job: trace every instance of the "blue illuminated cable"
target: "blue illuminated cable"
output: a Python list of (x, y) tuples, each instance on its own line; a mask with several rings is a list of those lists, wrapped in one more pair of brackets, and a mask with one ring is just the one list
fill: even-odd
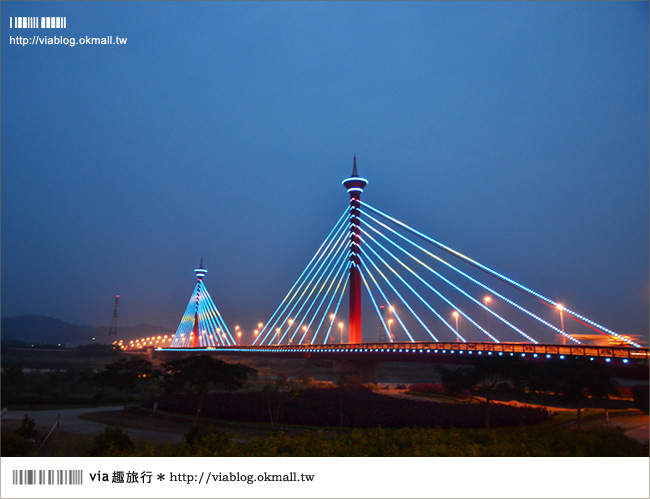
[[(346, 209), (310, 261), (276, 310), (259, 333), (258, 337), (254, 340), (253, 345), (261, 338), (260, 344), (263, 344), (269, 334), (272, 333), (279, 320), (282, 316), (301, 288), (316, 267), (316, 265), (331, 244), (336, 238), (339, 232), (346, 230), (345, 222), (347, 211)], [(271, 326), (273, 319), (297, 285), (299, 285), (294, 294), (275, 320)], [(267, 333), (264, 335), (264, 329), (269, 326)], [(304, 275), (304, 281), (301, 281)]]
[(183, 337), (185, 338), (183, 343), (186, 347), (191, 346), (191, 336), (197, 315), (198, 309), (198, 300), (200, 289), (200, 280), (195, 287), (194, 291), (192, 295), (189, 314), (186, 323), (186, 328), (184, 332), (185, 336)]
[(214, 327), (213, 318), (211, 317), (211, 313), (208, 309), (206, 312), (206, 322), (208, 323), (208, 327), (206, 328), (206, 332), (204, 336), (204, 340), (207, 346), (213, 347), (216, 346), (215, 337), (217, 333)]
[(413, 259), (418, 263), (426, 268), (436, 276), (448, 284), (461, 293), (473, 302), (500, 320), (515, 331), (533, 343), (538, 343), (538, 342), (515, 326), (485, 305), (466, 292), (461, 288), (440, 274), (399, 245), (397, 244), (382, 233), (370, 225), (364, 222), (368, 227)]
[[(343, 251), (345, 248), (345, 240), (342, 240), (338, 246), (336, 252), (331, 257), (314, 285), (310, 289), (310, 291), (305, 300), (298, 311), (295, 315), (301, 318), (294, 332), (291, 336), (290, 341), (293, 341), (298, 332), (303, 325), (307, 315), (313, 306), (314, 301), (313, 300), (304, 316), (300, 315), (305, 306), (309, 301), (312, 295), (318, 287), (325, 275), (333, 264), (332, 271), (339, 258), (347, 258), (347, 252)], [(297, 321), (294, 321), (292, 325), (288, 325), (286, 332), (281, 336), (280, 343), (287, 334), (289, 330)], [(314, 298), (315, 301), (324, 286), (324, 284)]]
[[(574, 342), (579, 343), (576, 339), (558, 329), (526, 309), (498, 293), (486, 285), (468, 275), (439, 257), (429, 252), (414, 242), (403, 236), (370, 215), (366, 213), (367, 217), (371, 219), (380, 225), (386, 228), (399, 237), (462, 275), (487, 290), (493, 293), (521, 311), (532, 317), (561, 334), (563, 334)], [(393, 245), (405, 253), (433, 273), (439, 275), (427, 265), (419, 260), (400, 246), (395, 243), (378, 230), (366, 223), (366, 225)], [(496, 316), (490, 309), (489, 311)], [(531, 341), (536, 343), (535, 339)]]
[[(341, 252), (337, 261), (333, 258), (328, 266), (328, 269), (331, 264), (334, 264), (330, 272), (324, 280), (321, 278), (311, 291), (310, 296), (316, 289), (321, 280), (323, 280), (323, 283), (318, 291), (314, 297), (311, 301), (309, 306), (302, 317), (296, 329), (291, 337), (291, 342), (303, 325), (315, 303), (332, 276), (335, 270), (341, 270), (337, 267), (339, 260), (343, 266), (347, 258), (346, 252)], [(315, 317), (313, 317), (307, 326), (307, 330), (303, 334), (298, 344), (302, 344), (303, 341)], [(323, 293), (323, 297), (321, 300), (321, 306), (327, 296), (327, 292)], [(303, 307), (308, 303), (309, 296), (303, 305)], [(320, 304), (318, 308), (315, 313), (316, 315), (320, 309)], [(332, 280), (332, 281), (333, 283), (336, 278), (336, 274)], [(296, 315), (300, 316), (300, 310)], [(327, 272), (327, 269), (324, 271)]]
[[(445, 265), (496, 296), (500, 298), (504, 301), (560, 334), (570, 339), (576, 343), (581, 344), (577, 339), (559, 329), (520, 305), (502, 295), (483, 283), (479, 281), (437, 256), (429, 252), (414, 242), (403, 236), (384, 224), (377, 220), (369, 214), (366, 213), (367, 217), (384, 227), (405, 241), (414, 246)], [(413, 259), (418, 260), (384, 235), (366, 223), (366, 225), (372, 229), (394, 245), (411, 256)], [(422, 262), (421, 264), (433, 272), (435, 272)]]
[(200, 301), (197, 313), (198, 320), (197, 329), (197, 339), (199, 347), (205, 347), (204, 336), (203, 331), (205, 331), (206, 324), (204, 319), (205, 319), (203, 315), (204, 311), (203, 310), (204, 306)]
[[(266, 323), (266, 325), (260, 330), (257, 338), (253, 342), (254, 346), (257, 340), (263, 337), (264, 330), (273, 320), (273, 319), (302, 278), (307, 271), (312, 265), (312, 264), (317, 258), (322, 249), (330, 239), (334, 240), (335, 236), (332, 235), (339, 232), (341, 223), (346, 220), (347, 210), (346, 208), (341, 216), (314, 255), (301, 274), (295, 282), (280, 304)], [(273, 331), (273, 327), (269, 327), (269, 331)], [(274, 327), (277, 322), (277, 318), (276, 321), (273, 325)], [(345, 228), (345, 223), (341, 226)], [(265, 335), (263, 339), (267, 339)]]
[(390, 334), (389, 329), (387, 326), (381, 313), (373, 296), (369, 286), (360, 268), (359, 272), (365, 285), (370, 297), (373, 304), (383, 326), (385, 331), (390, 343), (394, 341), (390, 338)]
[(208, 325), (207, 329), (209, 333), (208, 342), (211, 346), (216, 346), (215, 337), (220, 344), (226, 344), (221, 337), (218, 310), (211, 299), (203, 305), (205, 320)]
[[(311, 309), (317, 298), (321, 293), (323, 289), (329, 281), (329, 286), (325, 292), (315, 312), (314, 312), (305, 332), (299, 342), (301, 345), (308, 331), (310, 331), (312, 325), (317, 316), (318, 316), (323, 304), (330, 292), (334, 283), (348, 260), (346, 253), (341, 253), (340, 265), (337, 263), (332, 269), (321, 287), (318, 294), (314, 299), (308, 310), (305, 312), (305, 316), (309, 315)], [(314, 332), (312, 339), (312, 343), (318, 332), (318, 327)], [(325, 312), (327, 312), (326, 308)]]
[[(348, 265), (345, 270), (342, 277), (345, 277), (345, 281), (335, 309), (334, 314), (335, 318), (337, 317), (338, 311), (348, 283), (349, 282), (351, 262), (348, 262)], [(326, 344), (329, 339), (332, 326), (333, 326), (334, 321), (331, 321), (327, 331), (324, 343)], [(340, 284), (340, 280), (338, 285), (337, 283), (337, 291)], [(341, 338), (341, 344), (342, 342), (342, 336)]]
[[(308, 291), (310, 291), (308, 296), (305, 301), (309, 298), (331, 264), (345, 245), (346, 232), (342, 232), (335, 243), (317, 268), (314, 274), (304, 288), (301, 294), (294, 303), (292, 299), (293, 306), (287, 315), (287, 319), (294, 315), (294, 311), (301, 302)], [(292, 320), (291, 324), (287, 324), (285, 331), (278, 339), (277, 345), (281, 343), (293, 325), (298, 323), (297, 317), (304, 307), (304, 303), (295, 315), (296, 319)], [(273, 336), (271, 336), (270, 345), (273, 340)], [(315, 279), (316, 283), (314, 284)]]
[(215, 346), (225, 344), (222, 337), (221, 338), (219, 323), (216, 315), (213, 309), (214, 305), (211, 299), (205, 298), (204, 299), (201, 304), (201, 320), (203, 325), (203, 329), (206, 330), (206, 341), (209, 346)]
[(203, 281), (199, 280), (198, 287), (199, 291), (197, 296), (196, 311), (197, 322), (196, 326), (197, 334), (197, 339), (196, 339), (198, 347), (203, 347), (202, 340), (202, 328), (205, 327), (203, 313), (204, 303), (204, 299), (201, 292), (202, 290), (202, 282)]
[(210, 308), (212, 301), (204, 285), (201, 282), (200, 287), (200, 291), (203, 291), (202, 296), (199, 302), (199, 325), (198, 329), (200, 333), (205, 330), (208, 335), (204, 340), (210, 345), (209, 335), (215, 336), (216, 332), (216, 325), (214, 319), (211, 315), (212, 312)]
[(498, 339), (497, 339), (477, 323), (459, 307), (458, 307), (439, 291), (405, 264), (396, 256), (375, 239), (367, 232), (365, 233), (381, 248), (413, 275), (453, 308), (478, 329), (485, 334), (495, 342), (499, 343)]
[[(334, 283), (348, 260), (348, 255), (345, 253), (341, 253), (340, 264), (337, 262), (324, 282), (309, 308), (305, 313), (305, 317), (308, 316), (313, 305), (325, 286), (329, 283), (328, 290), (321, 294), (324, 294), (314, 313), (313, 314), (311, 319), (307, 325), (307, 329), (301, 338), (298, 344), (302, 344), (307, 332), (311, 331), (311, 326), (318, 316), (323, 304), (331, 290)], [(314, 332), (311, 342), (313, 343), (313, 340), (318, 333), (318, 327)], [(327, 312), (326, 308), (325, 312)]]
[(198, 347), (204, 347), (202, 339), (202, 332), (206, 326), (204, 314), (204, 310), (205, 306), (203, 300), (199, 299), (196, 313), (197, 321), (196, 329), (197, 331), (197, 341)]
[[(332, 303), (337, 294), (340, 287), (341, 283), (346, 276), (349, 278), (349, 274), (350, 264), (349, 260), (348, 260), (342, 271), (338, 280), (337, 285), (332, 294), (329, 302), (327, 306), (319, 324), (316, 330), (317, 335), (322, 324), (330, 309)], [(331, 329), (332, 325), (336, 318), (336, 314), (338, 310), (338, 306), (340, 305), (340, 298), (334, 313), (334, 319), (330, 320), (330, 325), (327, 332), (325, 337), (324, 344), (326, 344), (329, 337), (329, 333)], [(315, 334), (311, 341), (312, 345), (315, 340), (316, 336)]]
[[(188, 321), (187, 328), (185, 332), (185, 339), (188, 346), (192, 346), (191, 336), (194, 332), (194, 327), (196, 326), (198, 331), (198, 324), (200, 321), (199, 314), (199, 310), (200, 300), (198, 300), (199, 287), (200, 283), (197, 283), (196, 287), (196, 291), (193, 296), (194, 300), (193, 306), (190, 314), (190, 320)], [(198, 337), (202, 336), (201, 335), (199, 330)]]
[(521, 290), (554, 305), (558, 305), (555, 302), (507, 277), (474, 260), (463, 254), (447, 246), (419, 231), (396, 219), (384, 213), (363, 201), (359, 200), (362, 205), (375, 213), (396, 224), (415, 235), (460, 259), (498, 278), (503, 281), (508, 283)]
[(202, 318), (206, 324), (206, 328), (210, 331), (212, 335), (217, 337), (221, 343), (229, 343), (226, 336), (226, 341), (223, 341), (222, 335), (218, 332), (219, 328), (232, 337), (212, 298), (203, 283), (201, 283), (201, 291), (203, 297), (201, 301)]
[[(262, 344), (269, 339), (269, 345), (273, 341), (275, 328), (278, 323), (283, 324), (289, 317), (313, 280), (322, 265), (327, 259), (327, 258), (323, 252), (306, 275), (293, 294), (290, 300), (285, 304), (273, 323), (269, 321), (268, 326), (268, 330), (264, 337), (260, 336), (262, 339), (260, 344)], [(337, 234), (337, 241), (340, 242), (345, 233), (344, 227), (342, 227), (340, 234)], [(285, 313), (290, 306), (291, 309), (285, 318)], [(333, 239), (327, 246), (326, 251), (334, 241)], [(302, 292), (301, 296), (297, 298), (298, 294)], [(312, 280), (308, 281), (311, 275), (312, 276)], [(319, 266), (318, 264), (322, 261), (321, 266)]]
[(226, 323), (215, 304), (206, 288), (205, 293), (209, 301), (210, 306), (215, 319), (216, 319), (217, 325), (220, 325), (222, 330), (227, 334), (227, 340), (229, 337), (230, 341), (229, 344), (236, 344), (236, 342)]
[[(372, 264), (375, 269), (382, 277), (385, 281), (396, 294), (412, 314), (432, 338), (436, 341), (439, 341), (435, 336), (412, 308), (408, 302), (404, 298), (392, 284), (390, 281), (378, 267), (367, 252), (366, 252), (364, 247), (360, 248), (364, 254), (366, 259)], [(364, 246), (369, 248), (383, 263), (389, 267), (389, 269), (393, 270), (374, 250), (373, 248), (367, 245), (367, 242)]]
[(194, 316), (193, 310), (194, 311), (196, 304), (195, 293), (196, 295), (196, 287), (195, 290), (192, 294), (189, 301), (184, 315), (178, 330), (181, 333), (185, 333), (186, 328), (190, 328), (193, 322)]
[[(538, 293), (474, 260), (458, 252), (414, 229), (360, 200), (360, 203), (377, 214), (389, 220), (417, 236), (453, 255), (482, 270), (490, 274), (508, 284), (554, 307), (559, 307), (558, 303)], [(639, 348), (642, 346), (629, 339), (563, 306), (563, 312), (567, 314), (571, 317), (577, 318), (592, 326), (629, 344)], [(572, 338), (573, 341), (580, 342)]]
[[(318, 277), (318, 282), (326, 270), (321, 271), (325, 265), (329, 266), (330, 261), (336, 257), (331, 254), (334, 250), (334, 255), (338, 254), (342, 249), (347, 235), (347, 231), (343, 231), (339, 236), (335, 243), (329, 250), (327, 254), (319, 265), (315, 270), (314, 274), (305, 286), (300, 296), (298, 297), (293, 306), (286, 316), (288, 319), (292, 315), (295, 309), (302, 300), (306, 292), (311, 289), (314, 280)], [(292, 321), (292, 323), (287, 325), (286, 330), (278, 340), (278, 344), (280, 344), (295, 321)], [(269, 341), (270, 345), (273, 341), (273, 337), (271, 334), (271, 338)], [(287, 306), (291, 303), (293, 303), (293, 297), (292, 300)], [(281, 316), (284, 316), (284, 311)], [(303, 306), (299, 309), (302, 310)]]
[[(309, 277), (316, 268), (317, 264), (323, 257), (330, 245), (339, 237), (339, 233), (347, 232), (347, 226), (344, 222), (347, 211), (346, 209), (317, 251), (294, 284), (287, 295), (266, 324), (259, 333), (258, 337), (254, 340), (253, 345), (261, 338), (260, 345), (265, 342), (269, 334), (273, 335), (273, 332), (279, 320), (283, 317), (284, 313), (293, 301)], [(288, 303), (283, 307), (283, 305), (296, 286), (298, 286)], [(271, 321), (281, 307), (282, 310), (271, 326)], [(262, 333), (268, 326), (268, 330), (266, 334)]]
[(185, 311), (181, 319), (181, 321), (170, 346), (178, 347), (182, 347), (181, 335), (184, 331), (187, 326), (187, 322), (192, 320), (190, 316), (192, 308), (195, 304), (195, 297), (194, 292), (191, 296)]
[(212, 305), (214, 308), (213, 313), (216, 320), (218, 325), (219, 323), (221, 329), (225, 332), (227, 336), (226, 339), (230, 338), (229, 344), (236, 344), (233, 336), (221, 314), (216, 306), (212, 301)]
[(210, 307), (212, 300), (202, 282), (200, 285), (201, 298), (199, 302), (199, 309), (200, 329), (204, 329), (215, 335), (216, 333), (217, 326), (214, 317), (212, 317), (212, 311)]
[[(427, 300), (422, 297), (411, 285), (406, 282), (402, 276), (379, 255), (368, 242), (366, 245), (384, 264), (387, 268), (393, 272), (402, 283), (431, 311), (454, 335), (459, 337), (464, 342), (466, 341), (460, 334), (456, 332), (455, 328), (430, 305)], [(367, 235), (372, 241), (373, 239), (361, 226), (361, 231)]]
[[(205, 291), (206, 297), (203, 304), (202, 304), (204, 316), (206, 321), (209, 325), (208, 328), (211, 332), (212, 335), (217, 337), (221, 343), (225, 345), (230, 343), (228, 339), (229, 332), (225, 323), (219, 313), (212, 299), (206, 289)], [(221, 329), (226, 337), (225, 340), (220, 332)]]
[[(381, 288), (381, 287), (370, 270), (367, 266), (364, 260), (361, 260), (361, 263), (369, 277), (371, 278), (379, 292), (388, 306), (391, 306), (390, 302)], [(393, 310), (394, 314), (402, 328), (412, 343), (415, 342), (413, 338), (408, 330), (408, 329), (401, 319), (397, 310)], [(366, 253), (366, 257), (368, 256)], [(389, 330), (390, 333), (390, 327)]]
[[(335, 270), (339, 270), (338, 264), (340, 261), (342, 266), (348, 258), (348, 253), (342, 250), (338, 256), (333, 257), (318, 282), (315, 284), (300, 310), (296, 314), (296, 316), (301, 318), (293, 334), (290, 339), (292, 342), (298, 332), (299, 332), (311, 310), (327, 284)], [(318, 292), (310, 302), (309, 299), (321, 282), (323, 281)], [(301, 311), (308, 302), (311, 304), (302, 316), (300, 316)], [(331, 269), (324, 281), (323, 277), (331, 265)], [(301, 344), (306, 332), (306, 330), (301, 339), (297, 344)], [(321, 302), (322, 303), (328, 294), (325, 293)], [(307, 332), (311, 324), (307, 326)]]

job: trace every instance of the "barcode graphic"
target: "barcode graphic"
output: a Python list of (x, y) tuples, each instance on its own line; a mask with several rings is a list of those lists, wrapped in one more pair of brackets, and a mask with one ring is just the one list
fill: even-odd
[(82, 470), (13, 470), (13, 485), (82, 485), (83, 477)]
[(25, 29), (30, 28), (63, 29), (67, 27), (67, 17), (10, 17), (10, 28), (20, 28)]

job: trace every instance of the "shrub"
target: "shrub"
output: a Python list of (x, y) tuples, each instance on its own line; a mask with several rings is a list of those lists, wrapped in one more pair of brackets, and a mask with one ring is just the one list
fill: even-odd
[(619, 388), (618, 386), (619, 395), (624, 398), (633, 398), (633, 391), (632, 387), (626, 386), (620, 386)]
[(646, 413), (650, 412), (649, 411), (649, 386), (637, 385), (632, 388), (632, 392), (634, 399), (634, 403), (635, 407), (641, 410)]
[(135, 445), (127, 433), (119, 428), (108, 426), (103, 433), (96, 436), (92, 445), (86, 454), (92, 456), (125, 456), (132, 455), (135, 448)]
[(470, 396), (468, 390), (461, 390), (454, 394), (451, 394), (447, 388), (441, 383), (418, 383), (409, 386), (408, 389), (410, 392), (427, 394), (449, 396), (453, 396), (462, 399), (466, 399)]
[[(282, 400), (282, 413), (279, 423), (301, 425), (366, 428), (379, 426), (395, 428), (414, 426), (452, 428), (478, 428), (485, 425), (485, 404), (453, 404), (401, 399), (381, 394), (360, 386), (347, 386), (336, 388), (314, 388), (290, 393)], [(205, 399), (203, 414), (214, 419), (268, 423), (268, 409), (263, 392), (208, 394)], [(492, 426), (515, 426), (540, 422), (550, 417), (550, 413), (544, 409), (493, 404), (490, 417)], [(184, 394), (171, 397), (158, 398), (159, 410), (186, 414), (192, 413), (198, 399), (197, 394)]]
[(230, 438), (227, 432), (214, 427), (208, 426), (193, 425), (184, 436), (184, 440), (186, 444), (192, 447), (195, 447), (201, 444), (204, 440), (209, 440), (211, 444), (215, 445), (219, 448), (227, 446), (230, 442)]
[(26, 456), (29, 450), (30, 445), (26, 440), (18, 435), (14, 432), (9, 432), (2, 435), (1, 448), (1, 454), (5, 457), (11, 457)]
[(34, 420), (25, 414), (23, 417), (21, 425), (15, 432), (18, 436), (24, 439), (33, 439), (37, 438), (40, 433), (35, 428), (36, 425)]

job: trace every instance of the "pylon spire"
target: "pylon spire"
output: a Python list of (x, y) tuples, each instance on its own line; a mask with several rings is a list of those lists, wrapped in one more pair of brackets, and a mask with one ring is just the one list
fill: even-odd
[(203, 257), (201, 257), (200, 265), (199, 268), (195, 269), (194, 271), (197, 276), (197, 277), (200, 281), (206, 275), (208, 271), (207, 270), (203, 268)]
[(354, 155), (353, 166), (352, 178), (353, 177), (357, 177), (359, 176), (357, 170), (356, 159), (356, 155)]

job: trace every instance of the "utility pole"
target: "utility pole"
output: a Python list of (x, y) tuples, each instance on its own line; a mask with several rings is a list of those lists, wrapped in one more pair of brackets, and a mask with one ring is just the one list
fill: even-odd
[(112, 320), (108, 335), (109, 337), (113, 336), (117, 336), (117, 331), (118, 303), (120, 295), (116, 295), (114, 305), (113, 317)]

